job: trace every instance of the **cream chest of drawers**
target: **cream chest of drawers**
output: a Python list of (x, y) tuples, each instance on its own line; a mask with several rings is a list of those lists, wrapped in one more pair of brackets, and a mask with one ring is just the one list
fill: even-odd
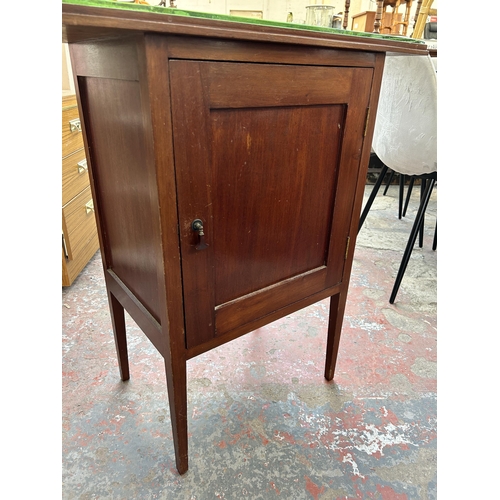
[(62, 102), (62, 286), (69, 286), (78, 275), (99, 247), (98, 238), (84, 147), (83, 142), (83, 135), (81, 129), (75, 94), (63, 93)]

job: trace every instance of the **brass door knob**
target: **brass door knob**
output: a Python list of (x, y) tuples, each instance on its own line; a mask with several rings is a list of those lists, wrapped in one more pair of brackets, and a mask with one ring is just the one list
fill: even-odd
[(203, 226), (203, 222), (199, 219), (195, 219), (192, 223), (192, 226), (191, 224), (193, 230), (198, 233), (199, 238), (198, 243), (195, 248), (197, 249), (195, 250), (202, 250), (208, 247), (208, 245), (205, 241), (205, 235)]

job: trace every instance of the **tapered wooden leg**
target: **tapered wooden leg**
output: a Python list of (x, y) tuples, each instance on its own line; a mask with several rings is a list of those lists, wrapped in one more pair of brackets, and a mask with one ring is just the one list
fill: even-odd
[(345, 289), (344, 291), (331, 297), (330, 306), (328, 332), (325, 369), (325, 378), (329, 381), (333, 379), (340, 341), (343, 318), (346, 301), (347, 292)]
[(186, 360), (181, 356), (171, 356), (165, 356), (165, 367), (166, 371), (169, 402), (176, 461), (176, 466), (179, 474), (184, 474), (188, 469), (188, 441), (187, 418), (187, 397), (186, 374)]
[(111, 292), (108, 292), (108, 297), (112, 322), (117, 353), (121, 380), (124, 381), (129, 380), (130, 376), (129, 369), (128, 354), (126, 336), (126, 330), (124, 308)]

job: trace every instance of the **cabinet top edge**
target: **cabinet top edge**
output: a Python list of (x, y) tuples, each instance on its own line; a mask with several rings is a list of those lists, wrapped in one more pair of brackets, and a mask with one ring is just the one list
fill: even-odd
[[(180, 15), (169, 13), (170, 9), (155, 7), (144, 11), (113, 8), (107, 7), (105, 2), (100, 3), (104, 5), (99, 7), (75, 3), (62, 3), (62, 41), (68, 43), (86, 42), (149, 33), (185, 35), (194, 35), (221, 39), (258, 41), (332, 48), (358, 50), (374, 52), (400, 52), (423, 55), (428, 53), (427, 44), (415, 41), (402, 41), (402, 37), (391, 38), (383, 35), (366, 34), (362, 35), (344, 34), (332, 29), (318, 31), (296, 26), (287, 27), (285, 23), (253, 23), (243, 19), (233, 20), (199, 17)], [(165, 13), (159, 14), (151, 9), (164, 9)]]

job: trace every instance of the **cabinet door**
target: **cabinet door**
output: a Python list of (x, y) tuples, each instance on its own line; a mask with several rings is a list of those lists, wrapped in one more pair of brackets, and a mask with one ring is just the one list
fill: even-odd
[[(373, 69), (172, 60), (170, 66), (175, 163), (178, 194), (179, 225), (184, 289), (186, 336), (187, 347), (191, 348), (215, 337), (226, 334), (302, 299), (337, 285), (342, 281), (347, 242), (354, 198)], [(191, 227), (195, 219), (201, 219), (207, 248), (196, 249), (200, 234)]]

